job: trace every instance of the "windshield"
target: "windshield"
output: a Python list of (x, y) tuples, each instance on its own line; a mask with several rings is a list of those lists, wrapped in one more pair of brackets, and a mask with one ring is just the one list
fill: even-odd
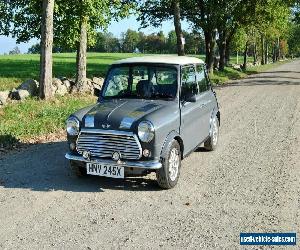
[(114, 67), (109, 71), (102, 96), (105, 98), (128, 98), (151, 99), (175, 99), (177, 92), (177, 69), (172, 67), (145, 65), (134, 65), (130, 66), (126, 65), (122, 66), (123, 65)]

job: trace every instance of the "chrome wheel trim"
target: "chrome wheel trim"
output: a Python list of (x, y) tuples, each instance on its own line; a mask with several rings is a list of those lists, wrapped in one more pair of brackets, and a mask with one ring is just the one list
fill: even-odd
[(169, 177), (171, 181), (175, 181), (178, 175), (179, 169), (179, 165), (180, 161), (178, 149), (177, 148), (173, 148), (170, 153), (169, 160)]
[(214, 146), (217, 145), (218, 139), (218, 121), (216, 117), (213, 122), (212, 131), (212, 143)]

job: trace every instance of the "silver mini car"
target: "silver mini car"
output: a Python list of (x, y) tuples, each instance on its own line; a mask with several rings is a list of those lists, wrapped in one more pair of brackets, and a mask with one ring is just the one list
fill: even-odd
[(78, 175), (93, 175), (117, 178), (124, 178), (131, 175), (141, 175), (156, 171), (157, 181), (160, 187), (167, 189), (173, 188), (177, 183), (180, 175), (181, 165), (181, 160), (203, 143), (206, 150), (214, 150), (218, 143), (220, 119), (220, 113), (216, 97), (209, 80), (204, 62), (199, 59), (191, 57), (165, 56), (146, 56), (117, 61), (110, 67), (102, 89), (98, 94), (98, 103), (82, 109), (71, 115), (67, 121), (67, 133), (70, 152), (66, 153), (66, 158), (70, 160), (71, 166)]

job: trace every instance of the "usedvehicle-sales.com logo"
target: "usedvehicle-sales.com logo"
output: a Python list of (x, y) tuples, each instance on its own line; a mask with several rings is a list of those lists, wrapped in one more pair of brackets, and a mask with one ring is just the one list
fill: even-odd
[(240, 245), (296, 245), (296, 233), (240, 233)]

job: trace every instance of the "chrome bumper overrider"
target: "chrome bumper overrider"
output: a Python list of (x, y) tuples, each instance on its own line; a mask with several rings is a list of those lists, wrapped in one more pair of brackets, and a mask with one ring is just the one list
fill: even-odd
[(69, 160), (84, 162), (89, 163), (87, 162), (98, 163), (107, 164), (119, 166), (136, 168), (149, 169), (159, 169), (163, 166), (162, 165), (160, 162), (156, 161), (123, 161), (119, 163), (115, 161), (111, 160), (98, 159), (88, 160), (87, 160), (81, 156), (74, 155), (70, 153), (66, 153), (65, 158)]

